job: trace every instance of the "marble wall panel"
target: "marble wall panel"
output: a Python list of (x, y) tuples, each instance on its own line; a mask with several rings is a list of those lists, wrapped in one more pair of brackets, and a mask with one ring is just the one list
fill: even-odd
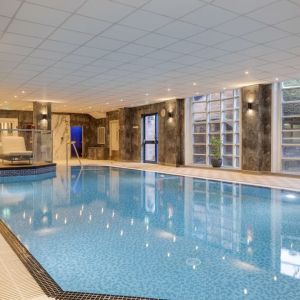
[[(242, 169), (252, 171), (271, 171), (271, 136), (272, 88), (271, 83), (266, 85), (255, 85), (242, 88), (242, 164)], [(248, 103), (252, 102), (252, 110), (248, 110)]]
[(53, 157), (54, 161), (59, 160), (66, 160), (67, 152), (70, 159), (70, 147), (68, 147), (68, 151), (66, 146), (69, 141), (70, 143), (70, 115), (68, 114), (52, 114), (52, 119), (53, 141)]

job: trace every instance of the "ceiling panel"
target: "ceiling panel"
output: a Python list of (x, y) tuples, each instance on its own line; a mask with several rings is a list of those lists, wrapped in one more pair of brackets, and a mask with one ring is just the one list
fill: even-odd
[(55, 30), (55, 27), (52, 27), (44, 25), (34, 23), (30, 22), (22, 21), (14, 19), (7, 29), (7, 33), (8, 32), (27, 35), (40, 38), (44, 38), (48, 36), (49, 34)]
[(157, 33), (160, 33), (174, 38), (183, 39), (190, 37), (199, 33), (205, 30), (203, 27), (197, 26), (193, 24), (189, 24), (189, 23), (178, 20), (172, 22), (157, 30)]
[(130, 13), (134, 11), (134, 8), (117, 3), (109, 1), (110, 0), (87, 0), (87, 1), (78, 11), (77, 9), (77, 13), (82, 15), (103, 20), (110, 22), (117, 22), (119, 21)]
[(182, 18), (182, 20), (201, 26), (208, 28), (214, 27), (220, 24), (230, 20), (236, 17), (236, 14), (233, 13), (228, 11), (229, 10), (224, 10), (215, 6), (210, 5), (206, 5), (206, 6), (191, 13)]
[(240, 17), (236, 18), (216, 27), (215, 29), (221, 32), (229, 34), (238, 36), (255, 31), (264, 27), (266, 25), (262, 23), (251, 19), (247, 17), (243, 16)]
[(267, 24), (271, 25), (296, 17), (300, 15), (300, 11), (299, 7), (295, 4), (285, 0), (280, 1), (272, 3), (272, 4), (259, 9), (249, 14), (248, 15), (252, 18)]
[(65, 11), (72, 12), (74, 11), (82, 5), (85, 1), (85, 0), (41, 0), (25, 0), (30, 3), (39, 5)]
[(7, 17), (1, 16), (0, 17), (0, 31), (4, 31), (9, 23), (11, 19)]
[(16, 0), (0, 0), (1, 14), (2, 16), (11, 17), (16, 13), (17, 9), (21, 6), (21, 2)]
[(214, 5), (218, 6), (227, 10), (227, 9), (239, 14), (244, 14), (253, 11), (262, 7), (265, 7), (274, 2), (277, 0), (256, 0), (246, 1), (226, 0), (217, 0), (213, 1)]
[(86, 42), (92, 38), (92, 35), (84, 33), (74, 31), (63, 29), (57, 29), (49, 38), (49, 39), (57, 41), (65, 42), (77, 45), (80, 45)]
[(120, 22), (120, 24), (121, 24), (142, 29), (148, 31), (152, 31), (157, 29), (171, 22), (172, 20), (171, 18), (153, 13), (140, 10), (138, 10), (127, 17)]
[(1, 43), (9, 44), (13, 45), (29, 47), (33, 48), (38, 46), (41, 43), (42, 39), (28, 36), (17, 34), (10, 33), (6, 32), (2, 37), (1, 39)]
[(99, 34), (100, 33), (110, 26), (111, 26), (112, 23), (95, 19), (89, 18), (84, 16), (76, 15), (72, 15), (62, 26), (63, 28), (93, 35)]
[[(212, 92), (223, 88), (263, 82), (272, 82), (275, 77), (286, 78), (299, 75), (300, 59), (300, 34), (299, 30), (300, 4), (299, 0), (260, 0), (246, 1), (224, 0), (163, 0), (27, 0), (23, 1), (9, 0), (0, 0), (0, 107), (6, 100), (14, 107), (24, 108), (24, 104), (14, 98), (14, 94), (29, 101), (40, 99), (60, 101), (64, 104), (54, 104), (54, 110), (85, 112), (97, 109), (105, 111), (124, 106), (139, 105), (158, 101), (163, 98), (188, 96), (197, 93)], [(26, 90), (26, 94), (22, 96), (21, 90)], [(121, 102), (120, 97), (126, 100)]]
[(57, 26), (61, 24), (69, 15), (69, 13), (37, 5), (35, 5), (28, 3), (24, 3), (16, 15), (16, 19), (33, 22), (46, 25)]
[(197, 0), (184, 0), (186, 1), (178, 0), (152, 0), (147, 4), (143, 6), (143, 9), (146, 10), (159, 14), (173, 18), (179, 18), (205, 5), (205, 3)]

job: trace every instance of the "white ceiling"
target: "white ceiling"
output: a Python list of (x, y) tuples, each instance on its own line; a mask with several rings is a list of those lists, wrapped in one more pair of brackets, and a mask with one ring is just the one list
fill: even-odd
[(276, 76), (281, 80), (300, 76), (300, 0), (294, 0), (114, 0), (0, 0), (0, 108), (15, 108), (30, 109), (31, 101), (40, 100), (54, 101), (54, 110), (75, 112), (108, 111), (119, 107), (140, 105), (174, 97), (183, 97), (251, 84), (275, 81)]

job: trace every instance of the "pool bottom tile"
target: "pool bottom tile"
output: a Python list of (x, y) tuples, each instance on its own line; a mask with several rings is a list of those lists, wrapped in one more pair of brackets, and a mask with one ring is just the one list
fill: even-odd
[(54, 298), (58, 300), (155, 300), (154, 298), (132, 297), (116, 295), (85, 293), (78, 292), (64, 291), (61, 288), (35, 258), (31, 254), (27, 249), (14, 234), (6, 224), (0, 219), (0, 233), (16, 254), (21, 261), (38, 284), (46, 295), (50, 297)]

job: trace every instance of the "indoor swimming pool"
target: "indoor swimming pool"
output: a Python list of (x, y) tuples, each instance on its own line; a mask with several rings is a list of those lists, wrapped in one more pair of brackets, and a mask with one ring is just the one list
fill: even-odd
[(175, 300), (214, 299), (300, 299), (300, 193), (283, 190), (142, 171), (111, 167), (99, 167), (87, 166), (82, 169), (78, 167), (58, 168), (56, 174), (35, 176), (2, 178), (0, 184), (0, 217), (54, 280), (63, 290), (103, 294), (133, 296)]

